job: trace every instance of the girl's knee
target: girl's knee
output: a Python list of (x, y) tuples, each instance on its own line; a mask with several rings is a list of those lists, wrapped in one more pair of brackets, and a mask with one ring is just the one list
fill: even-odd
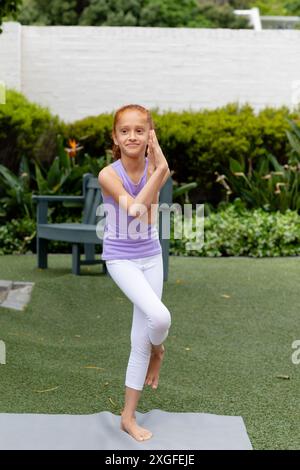
[(169, 329), (171, 325), (171, 315), (167, 307), (163, 306), (158, 313), (154, 320), (155, 330), (165, 331)]
[(169, 329), (171, 325), (171, 316), (170, 312), (166, 307), (165, 314), (165, 329)]

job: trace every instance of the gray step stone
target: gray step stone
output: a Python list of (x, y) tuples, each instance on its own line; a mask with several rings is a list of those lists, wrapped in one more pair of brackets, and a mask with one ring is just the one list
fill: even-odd
[(4, 280), (0, 280), (0, 307), (10, 308), (17, 310), (23, 310), (29, 302), (34, 283), (30, 282), (17, 282)]

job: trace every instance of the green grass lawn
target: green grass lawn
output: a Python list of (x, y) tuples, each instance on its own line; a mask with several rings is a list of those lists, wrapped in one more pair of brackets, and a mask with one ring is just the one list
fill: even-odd
[[(164, 285), (163, 300), (173, 317), (169, 336), (165, 342), (166, 352), (162, 367), (159, 386), (155, 392), (147, 386), (142, 395), (138, 410), (143, 413), (153, 409), (182, 412), (201, 412), (224, 415), (243, 416), (254, 449), (300, 449), (300, 366), (292, 363), (292, 342), (300, 337), (299, 258), (200, 258), (170, 257), (169, 280)], [(49, 270), (37, 270), (35, 255), (0, 256), (0, 279), (35, 282), (31, 302), (23, 312), (0, 308), (0, 339), (6, 343), (6, 365), (0, 365), (0, 412), (27, 413), (56, 413), (88, 414), (107, 410), (118, 415), (123, 405), (125, 375), (129, 353), (132, 305), (110, 277), (102, 274), (100, 266), (83, 267), (81, 276), (71, 275), (71, 255), (49, 255)]]

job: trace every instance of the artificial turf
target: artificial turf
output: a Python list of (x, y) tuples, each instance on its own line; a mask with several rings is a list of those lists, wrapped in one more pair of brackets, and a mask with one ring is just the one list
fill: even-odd
[[(202, 412), (223, 415), (242, 415), (254, 449), (300, 449), (300, 366), (292, 362), (292, 343), (300, 338), (300, 323), (299, 318), (300, 296), (299, 285), (300, 259), (296, 257), (259, 259), (231, 257), (227, 258), (180, 257), (170, 256), (169, 280), (164, 283), (163, 301), (172, 314), (172, 324), (165, 344), (166, 352), (161, 370), (159, 386), (157, 391), (145, 386), (138, 408), (143, 413), (153, 409), (181, 412)], [(83, 414), (96, 413), (106, 410), (118, 415), (123, 407), (125, 373), (129, 354), (132, 305), (110, 277), (102, 274), (100, 266), (82, 267), (82, 276), (71, 275), (71, 255), (49, 255), (49, 270), (37, 270), (35, 255), (0, 256), (0, 279), (35, 282), (30, 303), (23, 312), (0, 307), (0, 338), (6, 345), (6, 364), (0, 365), (0, 412), (23, 413), (54, 413)]]

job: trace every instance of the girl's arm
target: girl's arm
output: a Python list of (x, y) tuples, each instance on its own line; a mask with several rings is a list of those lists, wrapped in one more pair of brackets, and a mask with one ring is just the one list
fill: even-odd
[[(161, 149), (154, 129), (152, 129), (149, 134), (148, 146), (147, 153), (149, 163), (148, 166), (148, 176), (153, 174), (157, 165), (163, 162), (168, 166), (167, 170), (158, 190), (159, 192), (166, 182), (169, 177), (171, 173), (169, 169), (167, 161), (165, 158)], [(158, 192), (153, 193), (152, 204), (158, 204)]]
[[(149, 136), (147, 154), (149, 163), (148, 166), (148, 175), (152, 175), (155, 170), (156, 166), (160, 161), (164, 161), (168, 165), (168, 164), (162, 152), (154, 129), (150, 131)], [(159, 194), (160, 189), (164, 186), (171, 173), (168, 166), (168, 168), (157, 192), (153, 193), (153, 196), (151, 204), (153, 207), (153, 209), (149, 208), (147, 212), (147, 222), (152, 225), (156, 223), (157, 213), (158, 212)]]
[[(158, 207), (159, 199), (159, 192), (160, 190), (164, 185), (169, 177), (169, 176), (171, 172), (169, 171), (171, 170), (167, 171), (162, 181), (159, 191), (156, 192), (153, 196), (153, 198), (151, 204), (153, 208), (151, 213), (151, 207), (147, 210), (148, 224), (154, 225), (156, 223), (156, 219)], [(153, 174), (150, 172), (153, 170), (149, 169), (149, 174)]]
[(114, 199), (130, 216), (139, 217), (148, 212), (148, 210), (151, 206), (153, 198), (153, 195), (159, 192), (163, 179), (169, 171), (168, 164), (159, 164), (154, 171), (145, 185), (139, 193), (136, 198), (133, 198), (124, 188), (121, 181), (119, 179), (109, 167), (106, 167), (101, 170), (98, 177), (99, 184), (107, 193), (111, 195)]
[(121, 181), (109, 167), (106, 167), (100, 171), (98, 178), (99, 183), (107, 193), (111, 195), (114, 199), (130, 216), (147, 219), (152, 204), (156, 201), (158, 202), (158, 193), (166, 180), (170, 173), (167, 161), (164, 156), (159, 144), (154, 130), (150, 131), (148, 146), (149, 144), (149, 171), (152, 173), (149, 179), (138, 195), (134, 198), (127, 192), (123, 186)]

